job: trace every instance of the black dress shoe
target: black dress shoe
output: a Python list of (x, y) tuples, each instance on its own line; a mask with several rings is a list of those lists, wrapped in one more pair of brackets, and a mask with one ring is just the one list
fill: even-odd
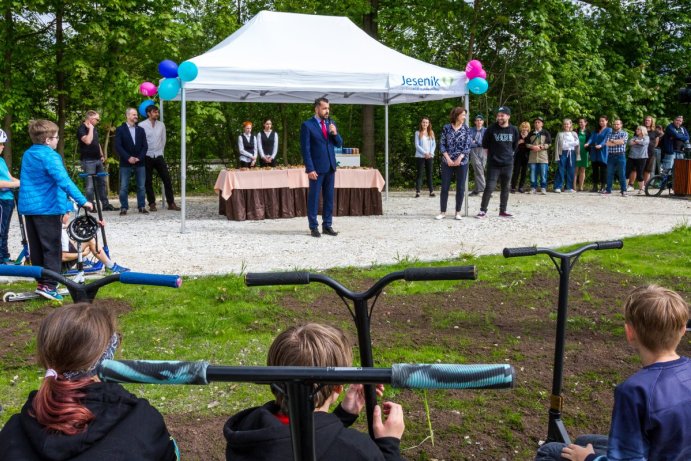
[(328, 235), (332, 236), (336, 236), (339, 234), (331, 227), (323, 227), (322, 229), (322, 233)]
[(146, 208), (139, 208), (139, 213), (144, 214), (149, 214), (149, 211), (146, 210)]
[(114, 206), (110, 204), (107, 204), (102, 207), (103, 212), (104, 211), (117, 211), (117, 210)]
[(123, 208), (121, 208), (120, 211), (120, 216), (128, 215), (127, 214), (127, 209)]
[(310, 229), (311, 236), (314, 237), (318, 238), (321, 237), (321, 234), (317, 228), (312, 228), (314, 229)]

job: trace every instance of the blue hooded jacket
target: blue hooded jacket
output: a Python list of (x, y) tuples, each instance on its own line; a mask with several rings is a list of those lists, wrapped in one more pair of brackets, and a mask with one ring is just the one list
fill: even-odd
[(19, 193), (18, 212), (24, 215), (64, 215), (67, 196), (71, 197), (81, 206), (87, 202), (86, 198), (70, 178), (63, 164), (62, 159), (58, 153), (46, 145), (34, 144), (23, 153), (20, 176), (21, 184)]

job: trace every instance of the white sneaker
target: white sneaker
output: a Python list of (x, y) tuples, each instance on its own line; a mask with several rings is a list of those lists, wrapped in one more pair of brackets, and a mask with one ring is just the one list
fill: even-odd
[(462, 218), (461, 213), (457, 212), (454, 219), (457, 220), (461, 220)]
[(440, 213), (439, 215), (435, 216), (436, 221), (437, 220), (440, 220), (445, 218), (445, 213)]
[(536, 193), (536, 189), (532, 188), (530, 191), (530, 194), (535, 195)]
[(541, 188), (541, 195), (547, 195), (547, 193), (546, 188)]
[(634, 187), (631, 185), (630, 184), (627, 188), (627, 192), (631, 192), (634, 191)]
[(555, 189), (554, 188), (554, 193), (560, 193), (562, 192), (561, 189), (557, 189), (559, 188)]
[(572, 189), (569, 189), (568, 192), (571, 193), (576, 193), (576, 190)]

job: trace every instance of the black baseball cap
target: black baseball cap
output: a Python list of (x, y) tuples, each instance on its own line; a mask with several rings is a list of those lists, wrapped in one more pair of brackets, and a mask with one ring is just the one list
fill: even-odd
[(501, 106), (497, 109), (497, 113), (504, 113), (508, 115), (511, 115), (511, 109), (507, 106)]
[(476, 114), (476, 117), (475, 115), (474, 120), (481, 119), (479, 120), (484, 120), (484, 118), (482, 114)]
[(538, 120), (544, 123), (544, 121), (543, 117), (539, 116), (538, 116), (536, 117), (535, 117), (533, 121), (537, 121)]

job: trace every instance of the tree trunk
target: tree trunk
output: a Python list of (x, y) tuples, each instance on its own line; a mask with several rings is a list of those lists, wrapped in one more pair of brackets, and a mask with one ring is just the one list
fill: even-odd
[[(3, 15), (5, 24), (4, 31), (4, 45), (5, 49), (3, 62), (0, 65), (0, 70), (3, 76), (3, 93), (7, 99), (11, 99), (12, 89), (12, 53), (14, 44), (14, 24), (11, 6), (8, 2)], [(3, 118), (3, 129), (7, 134), (9, 141), (5, 145), (3, 156), (10, 172), (12, 171), (13, 144), (12, 139), (12, 131), (13, 111), (12, 104), (8, 104), (6, 113)]]
[(61, 138), (58, 140), (57, 151), (64, 157), (65, 135), (67, 93), (66, 92), (66, 76), (64, 70), (64, 51), (65, 51), (63, 23), (64, 15), (64, 2), (58, 2), (56, 6), (56, 31), (55, 35), (56, 45), (56, 77), (57, 99), (57, 106), (56, 110), (58, 121), (58, 136)]
[[(362, 106), (362, 152), (366, 158), (369, 165), (376, 168), (375, 141), (375, 131), (374, 120), (375, 110), (374, 106), (368, 105)], [(370, 13), (363, 15), (363, 27), (365, 32), (375, 39), (378, 39), (378, 26), (377, 21), (379, 0), (370, 0)]]
[(468, 61), (473, 60), (475, 37), (476, 39), (477, 27), (481, 0), (474, 0), (473, 11), (474, 9), (473, 20), (470, 32), (468, 51), (468, 58), (467, 56)]

